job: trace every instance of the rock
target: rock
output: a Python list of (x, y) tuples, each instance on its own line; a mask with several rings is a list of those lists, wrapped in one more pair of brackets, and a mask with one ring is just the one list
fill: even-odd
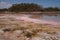
[(15, 30), (17, 31), (9, 32), (4, 33), (5, 38), (9, 40), (9, 39), (12, 40), (24, 40), (25, 39), (23, 35), (22, 35), (20, 30)]
[(24, 31), (20, 30), (15, 30), (14, 33), (19, 34), (20, 34)]
[(35, 37), (31, 39), (29, 40), (46, 40), (44, 39), (39, 37)]
[(2, 30), (0, 30), (0, 33), (4, 33), (4, 31)]
[(36, 36), (31, 38), (30, 40), (60, 40), (60, 38), (58, 38), (58, 36), (50, 34), (44, 33), (46, 32), (41, 32), (40, 34)]

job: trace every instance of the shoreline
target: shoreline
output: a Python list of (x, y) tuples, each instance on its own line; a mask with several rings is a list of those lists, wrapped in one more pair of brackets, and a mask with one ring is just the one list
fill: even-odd
[(18, 17), (20, 18), (17, 17), (14, 19), (18, 20), (28, 22), (36, 23), (47, 24), (58, 25), (60, 25), (60, 23), (49, 21), (42, 20), (36, 19), (25, 17)]
[(39, 19), (30, 18), (26, 16), (22, 15), (24, 16), (12, 15), (10, 14), (9, 16), (8, 14), (6, 15), (0, 16), (0, 18), (3, 18), (1, 19), (6, 18), (11, 18), (16, 21), (20, 21), (29, 22), (41, 24), (49, 24), (57, 26), (60, 26), (60, 23), (52, 21), (47, 21)]

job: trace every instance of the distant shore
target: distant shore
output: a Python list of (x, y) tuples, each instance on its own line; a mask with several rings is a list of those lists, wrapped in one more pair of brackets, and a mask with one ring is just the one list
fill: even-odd
[(31, 14), (35, 15), (46, 14), (53, 15), (60, 14), (60, 12), (55, 11), (57, 12), (12, 12), (6, 11), (4, 12), (0, 12), (0, 14)]

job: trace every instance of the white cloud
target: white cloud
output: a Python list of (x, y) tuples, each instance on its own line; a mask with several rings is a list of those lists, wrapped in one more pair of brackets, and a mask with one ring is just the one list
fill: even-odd
[(7, 8), (8, 8), (12, 5), (6, 2), (0, 2), (0, 9)]

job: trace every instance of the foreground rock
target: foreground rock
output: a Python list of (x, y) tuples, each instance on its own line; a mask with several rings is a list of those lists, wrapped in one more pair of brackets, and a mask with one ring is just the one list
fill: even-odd
[(29, 32), (25, 30), (25, 32), (24, 32), (21, 30), (14, 30), (16, 31), (11, 31), (7, 32), (9, 31), (2, 33), (0, 33), (0, 40), (60, 40), (60, 33), (59, 32), (55, 33), (49, 33), (42, 31), (36, 33), (36, 34), (31, 31), (32, 32)]
[[(1, 27), (0, 30), (1, 28), (0, 33), (0, 40), (60, 40), (60, 29), (59, 29), (55, 27), (50, 27), (54, 25), (50, 25), (44, 24), (46, 25), (42, 24), (38, 24), (32, 23), (21, 22), (23, 21), (20, 22), (16, 23), (18, 22), (13, 23), (9, 23), (8, 26), (5, 24), (5, 27)], [(4, 23), (3, 22), (3, 24), (4, 24)], [(14, 25), (14, 26), (13, 27), (13, 25)]]

